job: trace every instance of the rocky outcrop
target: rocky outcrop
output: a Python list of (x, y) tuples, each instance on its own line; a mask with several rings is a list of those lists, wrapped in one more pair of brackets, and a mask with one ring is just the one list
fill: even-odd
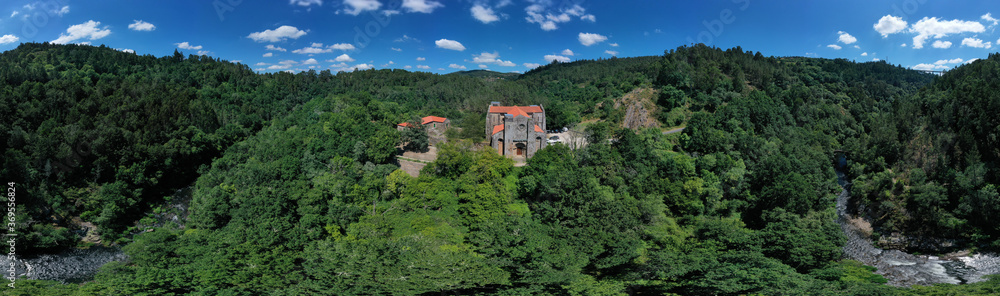
[(401, 169), (408, 174), (413, 177), (418, 177), (420, 171), (428, 164), (424, 163), (402, 159), (398, 159), (399, 164)]
[(653, 115), (656, 106), (653, 100), (655, 98), (657, 91), (653, 89), (640, 87), (633, 90), (619, 99), (615, 101), (615, 108), (625, 108), (625, 115), (623, 121), (623, 127), (631, 129), (646, 127), (659, 128), (661, 124)]

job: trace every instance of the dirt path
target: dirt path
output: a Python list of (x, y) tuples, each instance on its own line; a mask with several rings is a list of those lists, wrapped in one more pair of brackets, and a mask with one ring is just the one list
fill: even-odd
[(671, 134), (683, 131), (686, 128), (684, 127), (679, 127), (681, 128), (677, 128), (662, 132), (664, 133), (662, 134)]

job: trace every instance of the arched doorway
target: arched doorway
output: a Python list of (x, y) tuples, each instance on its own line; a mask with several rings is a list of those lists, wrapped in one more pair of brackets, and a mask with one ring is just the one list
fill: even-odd
[(519, 156), (524, 156), (525, 152), (526, 152), (525, 145), (524, 143), (518, 143), (516, 144), (515, 145), (516, 155)]

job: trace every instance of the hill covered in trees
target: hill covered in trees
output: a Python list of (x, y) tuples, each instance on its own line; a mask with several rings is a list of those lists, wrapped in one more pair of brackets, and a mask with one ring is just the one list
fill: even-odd
[[(255, 74), (243, 65), (195, 56), (150, 57), (90, 46), (27, 44), (0, 55), (1, 102), (19, 108), (0, 122), (12, 134), (4, 144), (3, 180), (16, 180), (34, 200), (18, 209), (20, 221), (37, 221), (18, 231), (40, 250), (73, 246), (69, 216), (97, 223), (106, 239), (122, 243), (130, 261), (105, 265), (92, 282), (73, 286), (44, 281), (21, 281), (19, 289), (4, 292), (25, 295), (153, 295), (472, 294), (533, 295), (710, 294), (918, 295), (939, 293), (990, 294), (1000, 290), (1000, 277), (983, 283), (899, 289), (884, 285), (885, 279), (856, 262), (842, 259), (843, 234), (835, 221), (835, 150), (849, 151), (855, 195), (864, 196), (870, 210), (889, 214), (878, 226), (911, 234), (952, 233), (974, 248), (996, 245), (995, 225), (985, 218), (996, 195), (995, 113), (1000, 107), (990, 100), (1000, 56), (974, 62), (939, 78), (880, 62), (768, 57), (737, 48), (722, 50), (699, 45), (667, 51), (663, 56), (554, 63), (505, 80), (391, 70)], [(576, 151), (561, 145), (546, 147), (521, 168), (490, 151), (475, 150), (488, 102), (545, 105), (551, 128), (587, 122), (589, 145)], [(429, 114), (451, 118), (464, 130), (439, 149), (439, 157), (415, 179), (399, 170), (392, 156), (399, 139), (394, 124)], [(612, 102), (639, 86), (657, 90), (655, 115), (663, 121), (687, 126), (682, 134), (664, 135), (657, 129), (620, 129), (624, 112)], [(136, 234), (133, 224), (173, 190), (194, 184), (189, 221)], [(938, 215), (913, 215), (909, 205), (925, 202), (918, 210)], [(921, 229), (918, 222), (931, 218), (939, 224)], [(974, 204), (967, 199), (959, 190), (974, 190)]]
[(460, 75), (495, 80), (500, 80), (515, 79), (520, 75), (517, 73), (507, 73), (499, 72), (488, 70), (469, 70), (467, 71), (460, 71), (448, 74), (451, 75)]
[[(913, 96), (903, 97), (893, 103), (892, 112), (881, 115), (881, 128), (871, 136), (850, 148), (863, 153), (852, 157), (859, 160), (852, 168), (852, 174), (858, 177), (852, 194), (859, 195), (871, 216), (884, 218), (878, 219), (877, 230), (884, 235), (894, 232), (900, 232), (912, 237), (956, 241), (959, 248), (970, 246), (992, 250), (1000, 249), (1000, 193), (997, 186), (1000, 182), (1000, 117), (996, 116), (1000, 102), (1000, 56), (992, 53), (988, 59), (975, 62), (948, 72)], [(906, 247), (919, 250), (928, 248), (910, 240)]]

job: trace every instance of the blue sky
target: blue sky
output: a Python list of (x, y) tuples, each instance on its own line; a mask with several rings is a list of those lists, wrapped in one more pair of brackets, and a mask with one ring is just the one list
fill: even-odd
[(54, 0), (35, 1), (7, 0), (0, 3), (0, 52), (12, 49), (22, 42), (86, 43), (157, 56), (171, 55), (175, 49), (187, 54), (202, 54), (243, 63), (260, 72), (318, 70), (349, 71), (354, 69), (394, 68), (441, 73), (485, 68), (502, 72), (524, 72), (553, 60), (568, 61), (582, 59), (660, 55), (667, 49), (698, 42), (724, 48), (737, 46), (769, 56), (804, 56), (853, 59), (860, 62), (881, 59), (913, 69), (944, 70), (984, 57), (1000, 48), (1000, 36), (997, 32), (1000, 5), (993, 1), (945, 1), (923, 0), (872, 1), (771, 1), (749, 0), (689, 1), (509, 0), (286, 0), (264, 1), (240, 0), (163, 1), (110, 0), (106, 1)]

